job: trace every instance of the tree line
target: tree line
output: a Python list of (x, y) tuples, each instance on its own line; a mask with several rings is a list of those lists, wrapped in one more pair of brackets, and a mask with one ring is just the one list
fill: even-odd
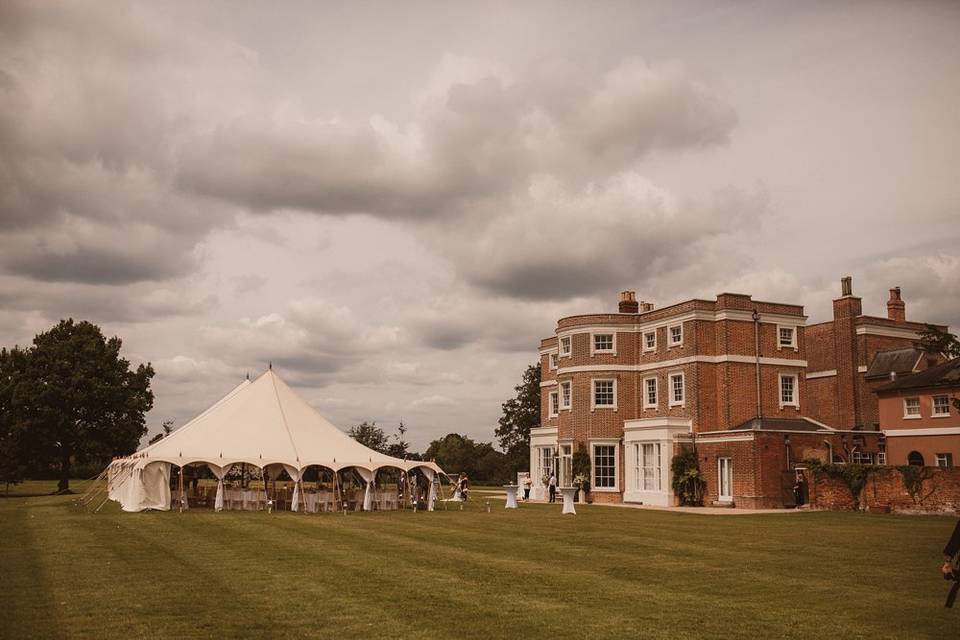
[[(122, 340), (118, 337), (107, 338), (96, 324), (68, 319), (37, 335), (27, 347), (0, 348), (0, 484), (15, 484), (26, 478), (57, 478), (59, 491), (68, 491), (71, 478), (92, 476), (104, 468), (113, 457), (128, 455), (136, 451), (147, 430), (145, 415), (153, 407), (154, 397), (150, 384), (155, 372), (149, 363), (134, 368), (121, 354)], [(529, 458), (529, 431), (540, 422), (540, 366), (532, 365), (525, 370), (521, 384), (515, 387), (516, 396), (502, 404), (503, 413), (495, 432), (499, 449), (491, 442), (479, 442), (463, 434), (451, 433), (432, 441), (424, 452), (412, 452), (405, 438), (407, 427), (401, 422), (396, 433), (388, 435), (374, 422), (364, 422), (350, 429), (349, 435), (368, 447), (398, 458), (434, 460), (450, 474), (465, 472), (475, 481), (505, 482), (516, 478), (516, 472), (527, 469)], [(173, 421), (166, 421), (151, 443), (173, 432)]]
[(369, 448), (391, 456), (413, 460), (433, 460), (450, 475), (465, 472), (473, 481), (502, 483), (516, 480), (516, 472), (528, 470), (530, 429), (540, 424), (540, 365), (530, 365), (524, 372), (521, 383), (515, 387), (516, 396), (502, 404), (503, 413), (495, 430), (500, 449), (495, 448), (492, 442), (478, 442), (463, 434), (451, 433), (432, 441), (423, 453), (411, 452), (404, 438), (407, 429), (401, 421), (396, 434), (389, 435), (374, 422), (364, 422), (350, 429), (349, 435)]

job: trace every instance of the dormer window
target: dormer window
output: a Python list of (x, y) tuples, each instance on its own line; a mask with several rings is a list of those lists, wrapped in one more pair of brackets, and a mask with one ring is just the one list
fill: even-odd
[(796, 336), (796, 328), (788, 326), (778, 326), (778, 349), (789, 348), (797, 349)]
[(559, 356), (571, 356), (571, 336), (567, 336), (560, 339), (559, 344)]

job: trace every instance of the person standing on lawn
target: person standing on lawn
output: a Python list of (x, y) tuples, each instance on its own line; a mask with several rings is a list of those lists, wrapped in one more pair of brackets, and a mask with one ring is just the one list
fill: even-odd
[(941, 570), (944, 579), (954, 582), (948, 594), (945, 606), (948, 608), (952, 608), (960, 588), (960, 521), (959, 519), (949, 540), (944, 548), (944, 561)]
[(551, 472), (548, 483), (549, 493), (549, 502), (554, 503), (556, 500), (556, 491), (557, 481), (555, 473)]
[(529, 501), (532, 482), (529, 476), (524, 479), (524, 502)]

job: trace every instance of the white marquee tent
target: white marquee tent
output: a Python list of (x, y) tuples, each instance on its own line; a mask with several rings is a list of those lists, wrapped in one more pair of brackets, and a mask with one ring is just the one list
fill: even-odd
[(170, 476), (173, 466), (206, 465), (218, 480), (215, 504), (218, 511), (223, 507), (224, 479), (234, 465), (244, 464), (262, 469), (265, 478), (274, 479), (284, 470), (295, 483), (291, 509), (297, 511), (304, 470), (315, 465), (337, 472), (353, 468), (366, 484), (362, 508), (370, 511), (372, 490), (378, 468), (394, 468), (406, 473), (418, 470), (426, 476), (430, 484), (428, 508), (432, 510), (436, 498), (434, 476), (444, 472), (433, 462), (401, 460), (369, 449), (338, 429), (298, 396), (271, 368), (254, 381), (246, 380), (205, 411), (168, 436), (128, 457), (113, 460), (107, 472), (109, 498), (118, 501), (125, 511), (140, 511), (148, 509), (169, 510), (171, 502)]

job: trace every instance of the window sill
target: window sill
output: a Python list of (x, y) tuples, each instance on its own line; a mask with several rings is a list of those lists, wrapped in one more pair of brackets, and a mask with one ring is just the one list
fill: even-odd
[(619, 493), (619, 489), (615, 487), (601, 487), (591, 486), (591, 492), (606, 493)]
[(609, 355), (616, 356), (618, 352), (614, 351), (595, 351), (591, 353), (591, 357), (599, 355)]
[(905, 415), (904, 414), (903, 419), (907, 420), (911, 420), (920, 419), (923, 417), (920, 415)]
[(931, 416), (932, 419), (936, 419), (949, 418), (951, 414), (947, 413), (949, 414), (935, 414)]

